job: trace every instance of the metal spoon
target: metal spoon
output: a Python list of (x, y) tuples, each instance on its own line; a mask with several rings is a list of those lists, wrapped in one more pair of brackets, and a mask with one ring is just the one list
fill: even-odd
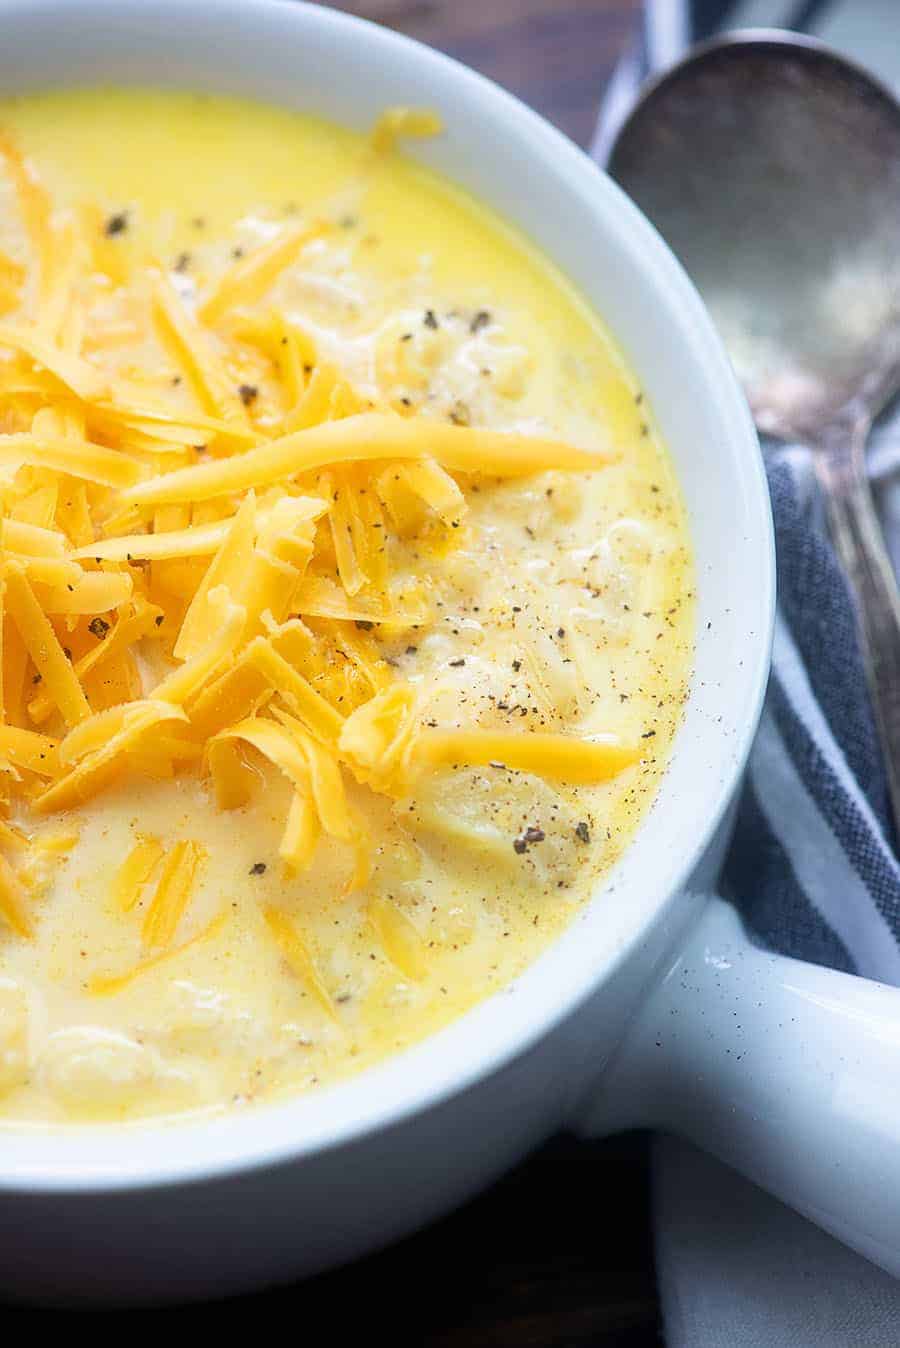
[(895, 823), (900, 836), (900, 598), (866, 478), (864, 454), (871, 421), (900, 387), (900, 106), (891, 93), (862, 70), (810, 38), (754, 30), (704, 44), (646, 88), (612, 147), (608, 169), (659, 229), (695, 281), (721, 331), (761, 432), (810, 446), (838, 552), (857, 600), (862, 645), (884, 755)]

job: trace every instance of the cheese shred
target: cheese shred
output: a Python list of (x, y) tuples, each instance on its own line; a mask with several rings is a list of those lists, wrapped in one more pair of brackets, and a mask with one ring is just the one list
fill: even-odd
[(129, 912), (137, 904), (144, 886), (164, 854), (164, 849), (158, 838), (142, 838), (130, 852), (115, 877), (113, 888), (113, 900), (117, 908), (123, 912)]
[(149, 948), (169, 946), (187, 906), (203, 854), (199, 844), (187, 840), (176, 843), (167, 854), (156, 890), (144, 918), (141, 934), (144, 945)]
[[(278, 854), (287, 875), (305, 872), (323, 844), (346, 856), (346, 891), (366, 886), (376, 852), (356, 802), (368, 792), (399, 799), (420, 775), (463, 765), (501, 765), (563, 782), (600, 782), (637, 761), (638, 749), (614, 739), (423, 725), (416, 686), (401, 677), (392, 640), (432, 623), (439, 583), (428, 567), (456, 545), (477, 479), (601, 470), (612, 456), (541, 436), (449, 423), (370, 397), (318, 351), (318, 344), (278, 302), (309, 246), (322, 247), (335, 226), (324, 218), (274, 225), (262, 246), (198, 276), (199, 292), (130, 240), (121, 246), (98, 204), (59, 210), (16, 145), (0, 133), (0, 164), (24, 238), (21, 257), (0, 251), (0, 914), (13, 933), (28, 938), (33, 925), (22, 859), (32, 844), (6, 814), (49, 815), (74, 809), (130, 777), (159, 779), (206, 773), (222, 810), (242, 806), (272, 768), (291, 784)], [(204, 853), (198, 842), (138, 836), (111, 883), (111, 906), (124, 916), (137, 910), (146, 958), (125, 974), (93, 979), (90, 991), (104, 996), (217, 930), (218, 919), (178, 947), (174, 943), (201, 876)], [(426, 949), (410, 919), (390, 900), (367, 899), (367, 916), (390, 960), (410, 979), (422, 976)], [(263, 918), (290, 969), (330, 1018), (335, 1008), (296, 923), (279, 908), (263, 905)], [(378, 121), (364, 162), (372, 175), (400, 137), (436, 135), (441, 121), (421, 109), (392, 108)], [(143, 354), (137, 364), (119, 349), (136, 343)]]
[(296, 924), (280, 909), (271, 904), (263, 907), (263, 916), (281, 954), (293, 975), (309, 990), (315, 1000), (330, 1019), (336, 1020), (336, 1011), (331, 997), (318, 971)]

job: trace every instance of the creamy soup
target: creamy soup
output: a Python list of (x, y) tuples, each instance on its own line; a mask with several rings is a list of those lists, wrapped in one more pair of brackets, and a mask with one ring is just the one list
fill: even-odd
[(487, 209), (402, 154), (404, 137), (441, 133), (435, 114), (390, 110), (369, 138), (275, 108), (205, 96), (102, 89), (0, 101), (0, 491), (3, 577), (0, 876), (0, 1118), (9, 1125), (107, 1121), (244, 1107), (339, 1079), (421, 1039), (512, 981), (570, 921), (625, 846), (660, 782), (687, 693), (693, 641), (692, 560), (679, 490), (640, 388), (597, 317), (547, 259)]

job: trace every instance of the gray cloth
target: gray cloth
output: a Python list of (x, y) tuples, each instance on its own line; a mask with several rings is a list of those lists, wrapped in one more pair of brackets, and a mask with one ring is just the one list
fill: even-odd
[(900, 1342), (900, 1292), (897, 1282), (716, 1161), (677, 1139), (659, 1138), (654, 1147), (654, 1209), (657, 1232), (659, 1286), (664, 1310), (667, 1343), (675, 1348), (867, 1348), (896, 1348)]
[[(722, 885), (756, 941), (783, 953), (900, 985), (900, 872), (887, 805), (885, 778), (867, 695), (850, 598), (827, 534), (807, 452), (802, 447), (764, 446), (775, 526), (779, 574), (778, 616), (772, 674), (760, 738), (752, 756)], [(654, 1207), (657, 1261), (667, 1340), (671, 1348), (898, 1348), (900, 1344), (900, 1285), (710, 1158), (672, 1139), (658, 1139), (655, 1152)], [(646, 0), (643, 26), (608, 87), (593, 149), (601, 162), (644, 77), (678, 59), (691, 44), (729, 27), (803, 25), (900, 87), (900, 0)], [(869, 464), (895, 565), (900, 555), (900, 410), (894, 409), (875, 433)], [(840, 856), (840, 883), (830, 883), (819, 862), (822, 855)]]

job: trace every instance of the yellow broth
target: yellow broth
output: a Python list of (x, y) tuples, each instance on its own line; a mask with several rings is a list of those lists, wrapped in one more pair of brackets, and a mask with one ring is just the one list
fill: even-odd
[[(544, 435), (616, 456), (594, 475), (553, 471), (508, 480), (462, 475), (467, 514), (454, 530), (432, 521), (405, 555), (411, 573), (428, 575), (434, 618), (416, 630), (371, 632), (392, 673), (416, 687), (428, 725), (614, 734), (640, 747), (639, 761), (600, 785), (572, 786), (498, 766), (440, 768), (394, 801), (351, 782), (348, 789), (373, 841), (373, 871), (362, 888), (347, 894), (348, 848), (325, 838), (310, 869), (293, 874), (277, 855), (291, 792), (282, 776), (255, 760), (259, 784), (248, 804), (223, 813), (200, 770), (162, 780), (126, 779), (79, 807), (40, 820), (20, 807), (14, 820), (31, 840), (25, 861), (35, 922), (34, 940), (0, 931), (0, 1118), (9, 1125), (124, 1119), (244, 1107), (335, 1080), (409, 1046), (509, 984), (563, 929), (622, 851), (653, 798), (680, 720), (689, 681), (693, 639), (692, 562), (680, 492), (641, 392), (601, 322), (555, 266), (487, 208), (399, 152), (374, 155), (363, 137), (307, 117), (245, 101), (150, 91), (93, 90), (28, 96), (0, 101), (0, 123), (35, 166), (59, 210), (93, 203), (114, 246), (159, 260), (190, 307), (241, 254), (249, 255), (294, 220), (321, 216), (333, 225), (278, 276), (256, 307), (290, 316), (362, 394), (443, 422)], [(131, 849), (150, 836), (165, 848), (189, 838), (203, 850), (195, 886), (170, 948), (149, 954), (141, 924), (160, 872), (154, 871), (127, 913), (116, 901), (117, 876)], [(287, 916), (304, 941), (310, 969), (300, 969), (263, 915), (267, 907)], [(14, 256), (21, 246), (11, 192), (0, 186), (0, 245)], [(155, 375), (152, 356), (124, 330), (114, 357)], [(179, 412), (187, 395), (163, 362), (152, 394)]]

